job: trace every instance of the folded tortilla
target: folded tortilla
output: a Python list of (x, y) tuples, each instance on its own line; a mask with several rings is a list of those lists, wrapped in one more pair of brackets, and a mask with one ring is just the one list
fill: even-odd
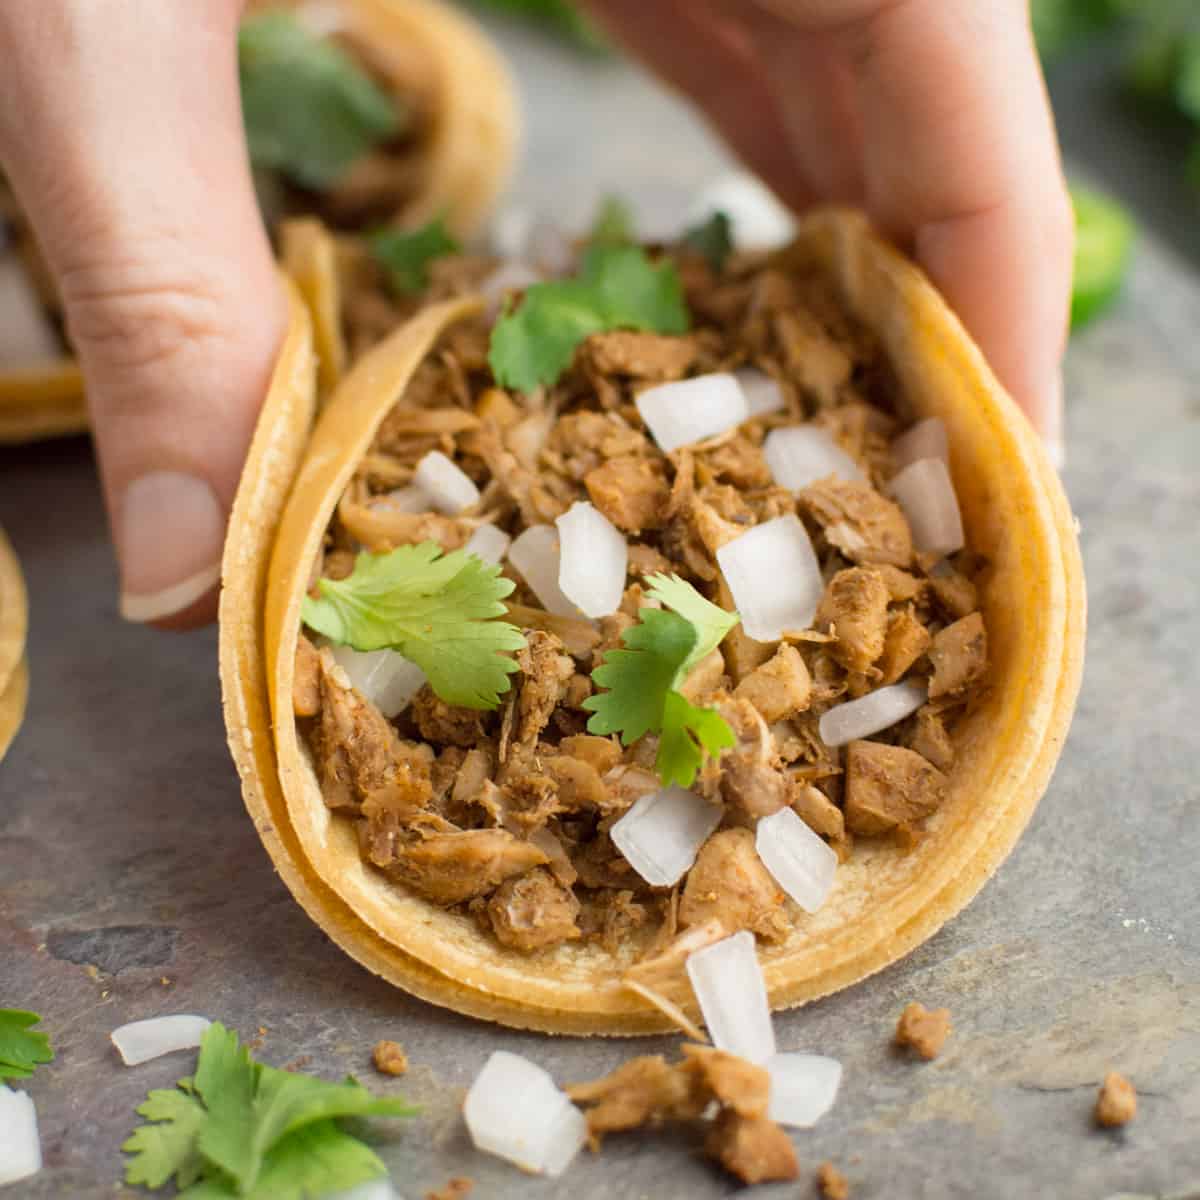
[[(773, 1007), (798, 1005), (854, 983), (906, 955), (964, 907), (1011, 851), (1049, 781), (1069, 727), (1082, 672), (1086, 596), (1074, 522), (1060, 483), (1039, 441), (947, 305), (915, 266), (873, 234), (857, 214), (829, 210), (808, 217), (778, 265), (825, 275), (850, 313), (880, 340), (904, 401), (917, 417), (937, 416), (948, 428), (954, 479), (970, 546), (990, 563), (979, 582), (990, 653), (989, 686), (980, 704), (958, 725), (947, 797), (908, 854), (885, 842), (857, 841), (825, 905), (759, 954)], [(292, 711), (291, 697), (301, 604), (319, 546), (336, 505), (380, 424), (442, 333), (480, 308), (468, 298), (426, 309), (353, 365), (309, 433), (315, 383), (309, 318), (298, 305), (240, 491), (226, 549), (221, 619), (221, 669), (228, 734), (250, 814), (278, 869), (308, 914), (355, 959), (396, 985), (437, 1004), (510, 1025), (561, 1033), (648, 1034), (668, 1025), (660, 1010), (620, 984), (623, 963), (597, 944), (569, 942), (532, 957), (502, 947), (468, 918), (437, 908), (363, 863), (352, 823), (328, 810)], [(664, 998), (694, 1016), (695, 1001), (681, 976), (661, 988)]]
[[(437, 0), (332, 0), (320, 6), (322, 22), (376, 48), (381, 67), (392, 63), (398, 73), (415, 60), (429, 72), (433, 95), (429, 107), (430, 126), (423, 147), (423, 170), (419, 191), (397, 208), (393, 221), (400, 226), (418, 226), (440, 216), (459, 237), (470, 237), (481, 228), (507, 184), (517, 149), (520, 121), (515, 88), (502, 56), (472, 20)], [(88, 422), (81, 371), (72, 359), (43, 366), (0, 370), (0, 444), (20, 443), (85, 432)], [(254, 7), (267, 9), (311, 7), (310, 0), (263, 0)]]
[(23, 577), (13, 549), (5, 534), (0, 529), (0, 758), (2, 758), (20, 726), (24, 714), (28, 687), (28, 675), (24, 658), (27, 630), (27, 596)]

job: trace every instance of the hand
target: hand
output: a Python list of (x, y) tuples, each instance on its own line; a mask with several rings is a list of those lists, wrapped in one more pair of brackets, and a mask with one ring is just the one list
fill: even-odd
[(976, 338), (995, 370), (1060, 461), (1062, 456), (1061, 359), (1067, 336), (1073, 249), (1073, 222), (1050, 112), (1029, 26), (1028, 3), (1008, 0), (588, 0), (599, 19), (664, 78), (691, 98), (739, 156), (796, 210), (826, 200), (864, 206), (878, 225), (908, 245)]
[(85, 374), (107, 506), (120, 565), (122, 613), (130, 619), (183, 628), (212, 618), (226, 520), (285, 321), (283, 298), (253, 193), (243, 137), (236, 60), (236, 35), (242, 0), (41, 0), (0, 4), (0, 160), (34, 225), (64, 301), (69, 333)]

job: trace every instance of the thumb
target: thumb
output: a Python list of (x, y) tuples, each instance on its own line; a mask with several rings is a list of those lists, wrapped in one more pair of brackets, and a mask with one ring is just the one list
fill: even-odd
[(45, 0), (37, 5), (0, 5), (0, 60), (7, 64), (0, 85), (0, 152), (20, 200), (29, 212), (61, 291), (70, 336), (84, 369), (108, 512), (120, 566), (122, 615), (131, 620), (183, 627), (212, 619), (226, 519), (284, 325), (285, 306), (252, 189), (242, 129), (236, 59), (240, 0)]

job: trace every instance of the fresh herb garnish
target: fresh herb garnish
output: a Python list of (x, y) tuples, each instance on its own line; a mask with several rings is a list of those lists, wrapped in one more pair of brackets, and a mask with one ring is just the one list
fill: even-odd
[(605, 52), (611, 49), (607, 40), (572, 0), (472, 0), (476, 6), (501, 12), (530, 21), (565, 39), (581, 49), (595, 53)]
[(428, 266), (434, 260), (457, 252), (461, 247), (446, 228), (443, 217), (438, 217), (420, 228), (408, 231), (398, 230), (383, 230), (372, 235), (369, 239), (370, 250), (375, 258), (386, 270), (393, 289), (403, 295), (418, 293), (428, 286)]
[(1086, 324), (1113, 302), (1119, 293), (1127, 275), (1134, 242), (1134, 223), (1128, 213), (1114, 200), (1097, 192), (1072, 185), (1071, 196), (1075, 214), (1076, 234), (1073, 274), (1071, 325), (1074, 330)]
[(638, 623), (623, 634), (624, 649), (610, 650), (592, 676), (594, 682), (607, 690), (586, 699), (583, 706), (593, 714), (588, 723), (589, 732), (601, 735), (619, 733), (626, 747), (648, 733), (660, 734), (656, 768), (663, 785), (691, 786), (706, 754), (716, 754), (735, 743), (733, 731), (716, 709), (694, 707), (679, 691), (689, 672), (718, 646), (740, 618), (710, 603), (679, 576), (650, 575), (648, 597), (672, 610), (641, 608)]
[(215, 1022), (204, 1034), (194, 1076), (180, 1080), (175, 1090), (152, 1090), (137, 1111), (146, 1120), (121, 1147), (131, 1158), (125, 1172), (126, 1183), (159, 1189), (173, 1178), (185, 1200), (220, 1200), (229, 1196), (254, 1200), (300, 1200), (351, 1187), (386, 1173), (386, 1166), (369, 1147), (336, 1124), (340, 1118), (375, 1116), (406, 1117), (417, 1111), (403, 1100), (376, 1098), (353, 1079), (337, 1084), (255, 1063), (234, 1032)]
[(590, 334), (617, 329), (631, 329), (668, 334), (683, 334), (690, 326), (678, 273), (671, 262), (652, 263), (642, 249), (634, 246), (592, 245), (587, 252), (578, 278), (536, 284), (525, 291), (520, 307), (507, 309), (493, 328), (488, 362), (498, 384), (523, 392), (554, 383), (571, 362), (577, 348)]
[(335, 641), (364, 652), (390, 647), (423, 669), (434, 692), (447, 703), (477, 709), (494, 709), (507, 689), (517, 664), (507, 655), (526, 645), (520, 629), (496, 618), (506, 613), (502, 600), (512, 592), (515, 584), (501, 576), (499, 568), (461, 550), (446, 553), (434, 542), (424, 542), (377, 555), (360, 552), (351, 575), (341, 580), (320, 579), (318, 598), (304, 598), (302, 613), (305, 624)]
[(687, 230), (682, 239), (684, 245), (703, 256), (716, 274), (721, 274), (734, 247), (731, 218), (723, 211), (715, 211), (703, 222)]
[(274, 10), (244, 19), (237, 40), (243, 116), (253, 166), (279, 170), (302, 186), (321, 190), (334, 184), (354, 162), (383, 141), (399, 133), (404, 120), (396, 102), (340, 48), (308, 31), (292, 14)]
[(50, 1046), (48, 1035), (42, 1032), (32, 1031), (31, 1027), (39, 1023), (42, 1018), (33, 1012), (14, 1009), (0, 1009), (0, 1081), (7, 1079), (20, 1079), (30, 1077), (37, 1065), (51, 1062), (55, 1056)]
[(631, 207), (624, 199), (615, 195), (608, 195), (603, 198), (595, 216), (588, 239), (591, 245), (628, 245), (634, 241), (635, 223)]

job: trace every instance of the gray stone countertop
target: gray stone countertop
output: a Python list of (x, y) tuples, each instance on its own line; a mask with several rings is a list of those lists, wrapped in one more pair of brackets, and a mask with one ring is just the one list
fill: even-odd
[[(755, 1190), (762, 1200), (813, 1195), (812, 1170), (827, 1157), (843, 1166), (857, 1200), (1048, 1197), (1097, 1200), (1120, 1193), (1185, 1196), (1200, 1186), (1200, 784), (1197, 780), (1200, 642), (1200, 281), (1156, 241), (1144, 241), (1130, 290), (1115, 314), (1075, 340), (1071, 350), (1068, 487), (1080, 522), (1092, 597), (1088, 668), (1075, 726), (1053, 783), (1020, 847), (967, 911), (905, 961), (863, 984), (777, 1020), (782, 1048), (829, 1052), (846, 1064), (838, 1106), (816, 1129), (793, 1135), (805, 1170), (800, 1183)], [(89, 447), (77, 440), (0, 453), (0, 522), (10, 531), (27, 573), (31, 597), (32, 695), (26, 725), (0, 770), (0, 1002), (43, 1012), (59, 1056), (27, 1085), (38, 1106), (47, 1167), (37, 1179), (0, 1191), (5, 1197), (101, 1199), (123, 1194), (119, 1151), (147, 1089), (169, 1085), (192, 1067), (187, 1053), (128, 1070), (119, 1064), (106, 1036), (118, 1023), (168, 1012), (206, 1013), (261, 1041), (260, 1056), (334, 1078), (351, 1072), (423, 1104), (424, 1115), (385, 1134), (380, 1148), (407, 1200), (461, 1173), (474, 1177), (479, 1200), (726, 1197), (740, 1193), (679, 1136), (612, 1138), (599, 1157), (584, 1153), (561, 1181), (534, 1180), (472, 1150), (457, 1113), (465, 1087), (496, 1047), (529, 1054), (563, 1082), (604, 1072), (637, 1051), (671, 1051), (675, 1041), (555, 1040), (493, 1028), (416, 1002), (365, 973), (318, 933), (275, 876), (242, 807), (219, 713), (214, 631), (168, 638), (119, 622), (115, 579)], [(683, 108), (622, 64), (577, 61), (520, 32), (504, 31), (529, 105), (529, 147), (517, 197), (580, 222), (604, 189), (629, 194), (649, 221), (670, 225), (723, 158)], [(888, 1039), (900, 1007), (912, 998), (951, 1008), (956, 1032), (938, 1061), (918, 1066), (892, 1053)], [(1109, 1067), (1129, 1073), (1142, 1095), (1139, 1119), (1123, 1133), (1098, 1133), (1089, 1121), (1096, 1085)], [(370, 1047), (384, 1036), (404, 1042), (414, 1065), (407, 1079), (382, 1082), (369, 1068)]]

